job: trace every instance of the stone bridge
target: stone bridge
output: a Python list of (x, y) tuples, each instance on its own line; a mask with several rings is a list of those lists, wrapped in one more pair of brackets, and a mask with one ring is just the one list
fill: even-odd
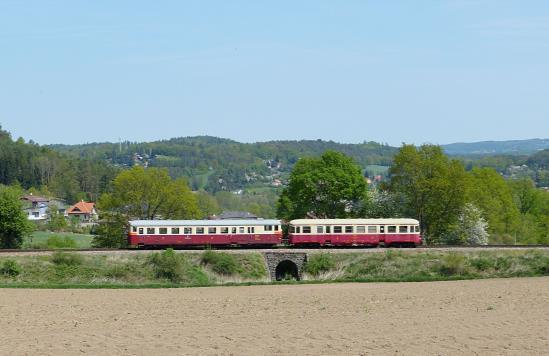
[(303, 267), (307, 260), (307, 254), (302, 252), (264, 252), (263, 255), (270, 274), (271, 280), (276, 281), (274, 280), (280, 281), (288, 278), (292, 278), (298, 280), (302, 280)]

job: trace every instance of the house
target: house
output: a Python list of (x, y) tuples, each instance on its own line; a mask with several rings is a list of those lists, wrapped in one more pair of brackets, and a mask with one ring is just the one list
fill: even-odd
[(78, 218), (81, 223), (88, 223), (97, 221), (98, 216), (97, 212), (95, 208), (95, 203), (89, 202), (84, 202), (83, 200), (68, 208), (68, 217), (74, 217)]
[(23, 202), (24, 207), (23, 209), (27, 216), (28, 220), (35, 221), (46, 221), (51, 213), (52, 213), (50, 207), (55, 206), (56, 212), (60, 214), (66, 215), (66, 211), (65, 204), (62, 200), (43, 197), (34, 195), (31, 193), (20, 198)]

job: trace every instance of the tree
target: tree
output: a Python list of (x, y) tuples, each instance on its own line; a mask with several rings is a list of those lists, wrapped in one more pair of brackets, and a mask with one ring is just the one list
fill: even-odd
[(467, 179), (466, 173), (462, 163), (456, 160), (451, 160), (445, 155), (439, 146), (429, 145), (424, 145), (418, 148), (413, 145), (403, 145), (394, 158), (394, 162), (389, 171), (391, 180), (388, 188), (390, 192), (403, 196), (403, 208), (405, 215), (418, 219), (427, 242), (432, 243), (440, 242), (440, 237), (446, 233), (457, 220), (466, 202)]
[(99, 201), (99, 209), (123, 214), (129, 218), (142, 219), (147, 220), (160, 218), (167, 219), (186, 219), (199, 218), (201, 214), (198, 208), (196, 196), (192, 193), (184, 179), (172, 180), (166, 169), (150, 168), (146, 169), (140, 166), (136, 166), (131, 169), (121, 172), (114, 180), (112, 193), (102, 195)]
[(513, 200), (513, 195), (511, 190), (501, 175), (491, 168), (474, 168), (469, 174), (469, 185), (468, 189), (467, 200), (480, 209), (489, 226), (488, 230), (493, 240), (495, 241), (505, 234), (509, 235), (513, 234), (516, 230), (519, 218), (519, 212)]
[(459, 214), (457, 222), (442, 236), (442, 242), (449, 244), (454, 244), (458, 245), (462, 244), (475, 245), (484, 245), (488, 244), (488, 239), (489, 235), (487, 230), (488, 224), (482, 215), (482, 211), (472, 204), (468, 202), (463, 208), (462, 212)]
[(22, 204), (20, 200), (20, 191), (15, 188), (0, 185), (0, 248), (18, 248), (22, 245), (23, 237), (32, 231), (32, 225), (28, 220), (22, 209)]
[(198, 207), (203, 218), (222, 212), (217, 201), (213, 196), (208, 193), (204, 191), (200, 191), (197, 193)]
[(291, 173), (288, 185), (283, 191), (277, 203), (277, 217), (288, 220), (310, 216), (321, 218), (343, 218), (357, 216), (361, 209), (362, 205), (367, 198), (367, 185), (359, 167), (353, 159), (341, 153), (333, 151), (326, 151), (320, 158), (301, 158), (294, 167)]

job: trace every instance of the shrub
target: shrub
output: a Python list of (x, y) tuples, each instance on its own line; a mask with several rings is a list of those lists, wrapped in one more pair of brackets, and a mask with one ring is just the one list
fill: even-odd
[(14, 277), (20, 274), (21, 272), (21, 268), (17, 262), (13, 260), (5, 260), (0, 270), (0, 274), (7, 276)]
[(318, 276), (322, 272), (326, 272), (331, 270), (335, 268), (335, 263), (332, 256), (326, 253), (320, 253), (311, 256), (307, 262), (305, 266), (305, 271), (311, 275)]
[(477, 257), (479, 258), (474, 258), (469, 261), (469, 264), (473, 267), (479, 271), (485, 271), (494, 266), (494, 262), (492, 259), (485, 257)]
[(202, 264), (211, 266), (212, 270), (218, 274), (229, 275), (233, 275), (241, 271), (240, 270), (235, 256), (227, 253), (219, 253), (209, 250), (207, 250), (202, 254), (201, 259)]
[(157, 253), (151, 254), (149, 258), (149, 262), (153, 267), (154, 273), (157, 279), (158, 278), (166, 279), (175, 283), (179, 282), (183, 279), (184, 273), (183, 264), (181, 258), (175, 253), (173, 249), (167, 249), (161, 253)]
[(465, 257), (461, 254), (453, 253), (453, 252), (446, 255), (442, 258), (441, 264), (439, 268), (441, 274), (448, 276), (453, 275), (459, 275), (464, 273), (465, 269)]
[(81, 255), (73, 253), (68, 253), (57, 251), (52, 256), (51, 260), (55, 265), (60, 266), (77, 266), (82, 264), (83, 262), (83, 258)]
[(78, 246), (77, 245), (74, 239), (68, 236), (62, 238), (58, 236), (54, 235), (54, 236), (49, 237), (46, 243), (46, 244), (49, 249), (66, 248), (75, 248)]

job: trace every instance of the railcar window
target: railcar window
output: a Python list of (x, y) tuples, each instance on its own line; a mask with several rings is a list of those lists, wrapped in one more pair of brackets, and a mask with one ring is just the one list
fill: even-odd
[(291, 233), (295, 233), (295, 227), (294, 226), (290, 226), (290, 231)]
[(137, 231), (137, 227), (133, 226), (132, 228), (132, 232), (136, 232)]
[(139, 232), (137, 233), (142, 234), (144, 233), (144, 229), (143, 228), (139, 228)]
[(311, 233), (311, 227), (309, 226), (303, 226), (303, 233)]
[(385, 226), (380, 226), (380, 233), (385, 233)]
[(247, 229), (248, 233), (255, 233), (255, 227), (248, 227)]
[(334, 226), (334, 233), (341, 233), (342, 231), (342, 226)]
[(273, 230), (273, 226), (271, 225), (265, 225), (264, 227), (264, 231), (271, 231)]
[(204, 227), (197, 227), (196, 230), (196, 234), (204, 234)]
[(300, 233), (301, 232), (301, 228), (299, 227), (300, 226), (296, 227), (296, 233)]
[(239, 227), (239, 233), (242, 233), (240, 234), (245, 233), (245, 228), (243, 227)]
[(353, 233), (353, 226), (345, 226), (345, 233)]
[(147, 228), (147, 234), (155, 234), (155, 228)]
[(317, 233), (322, 234), (323, 232), (323, 226), (317, 226), (316, 231)]
[(184, 234), (192, 234), (192, 228), (190, 227), (184, 227)]
[(368, 233), (377, 233), (377, 226), (368, 226)]
[(171, 228), (171, 234), (179, 234), (180, 230), (179, 228)]
[(330, 234), (331, 232), (331, 226), (326, 226), (326, 230), (325, 230), (327, 234)]
[(366, 227), (364, 226), (357, 226), (356, 229), (356, 233), (365, 233), (366, 229)]
[(236, 234), (237, 232), (237, 228), (236, 227), (232, 227), (231, 232), (232, 230), (232, 234)]
[(229, 228), (227, 227), (221, 227), (221, 233), (224, 234), (228, 234), (229, 232)]
[(390, 233), (396, 233), (396, 226), (388, 226), (387, 228), (387, 232)]
[(399, 233), (407, 233), (408, 231), (408, 226), (399, 226)]
[(217, 231), (216, 227), (209, 227), (208, 230), (208, 234), (216, 234), (216, 229)]
[(275, 231), (279, 231), (279, 226), (277, 225), (275, 225), (274, 228)]
[(166, 228), (159, 228), (159, 234), (164, 234), (164, 235), (168, 233), (168, 229)]

